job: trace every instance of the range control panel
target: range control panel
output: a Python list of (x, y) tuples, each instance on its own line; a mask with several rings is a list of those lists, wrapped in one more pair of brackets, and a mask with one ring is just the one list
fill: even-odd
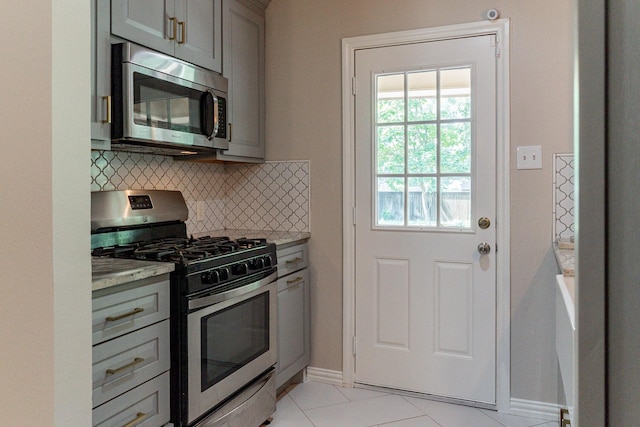
[(148, 195), (129, 195), (128, 197), (130, 206), (132, 210), (152, 209), (153, 207), (150, 196)]

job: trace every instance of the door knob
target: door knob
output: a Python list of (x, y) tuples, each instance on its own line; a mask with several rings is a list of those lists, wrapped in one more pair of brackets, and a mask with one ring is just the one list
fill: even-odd
[(478, 245), (477, 249), (480, 254), (483, 255), (489, 254), (491, 250), (491, 248), (489, 244), (485, 242), (483, 242)]

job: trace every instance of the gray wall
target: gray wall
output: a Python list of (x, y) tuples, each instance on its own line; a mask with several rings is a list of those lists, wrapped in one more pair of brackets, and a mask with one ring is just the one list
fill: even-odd
[(579, 82), (579, 95), (575, 107), (579, 114), (576, 125), (578, 130), (577, 155), (577, 199), (576, 208), (577, 238), (576, 261), (577, 279), (576, 294), (577, 298), (576, 311), (578, 342), (577, 367), (577, 399), (576, 409), (579, 424), (584, 427), (591, 426), (596, 427), (605, 425), (605, 376), (604, 363), (605, 345), (604, 336), (605, 314), (605, 147), (605, 56), (604, 9), (606, 0), (580, 1), (578, 3), (579, 31), (578, 43), (579, 49), (579, 60), (577, 66)]
[(89, 181), (90, 125), (89, 107), (90, 79), (90, 9), (87, 0), (49, 0), (38, 2), (4, 2), (0, 22), (3, 32), (17, 36), (10, 42), (0, 44), (0, 139), (3, 149), (0, 158), (0, 280), (0, 344), (2, 348), (0, 367), (0, 411), (4, 424), (30, 426), (81, 427), (91, 425), (91, 265), (89, 249), (90, 211)]
[[(554, 339), (555, 317), (554, 306), (556, 265), (551, 251), (553, 154), (572, 152), (572, 118), (573, 36), (574, 29), (573, 0), (520, 1), (516, 0), (304, 0), (272, 0), (266, 16), (267, 159), (272, 160), (308, 159), (311, 163), (311, 282), (312, 366), (337, 371), (342, 371), (342, 235), (341, 38), (455, 24), (483, 20), (482, 12), (494, 7), (511, 20), (511, 240), (511, 397), (525, 400), (556, 403), (558, 394), (558, 373)], [(543, 170), (515, 170), (515, 149), (521, 145), (543, 145)]]
[(640, 245), (640, 231), (638, 220), (640, 209), (640, 197), (638, 191), (640, 180), (640, 69), (640, 3), (636, 0), (607, 1), (608, 14), (607, 77), (608, 88), (607, 131), (607, 208), (607, 241), (608, 255), (607, 276), (608, 311), (607, 340), (608, 368), (608, 424), (612, 426), (640, 426), (639, 386), (640, 382), (640, 265), (638, 261), (638, 249)]

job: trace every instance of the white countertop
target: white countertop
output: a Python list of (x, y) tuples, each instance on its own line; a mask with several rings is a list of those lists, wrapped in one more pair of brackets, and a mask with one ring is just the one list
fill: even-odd
[(275, 243), (278, 247), (278, 249), (300, 243), (302, 243), (310, 238), (311, 234), (307, 232), (267, 231), (259, 230), (225, 229), (221, 229), (217, 230), (213, 230), (202, 233), (194, 234), (194, 237), (211, 236), (226, 236), (233, 240), (240, 238), (266, 238), (267, 241)]
[(566, 277), (575, 277), (575, 250), (572, 248), (570, 249), (561, 242), (555, 242), (553, 246), (555, 256), (562, 273)]
[(147, 278), (173, 272), (176, 266), (172, 263), (125, 259), (98, 257), (92, 257), (92, 291)]

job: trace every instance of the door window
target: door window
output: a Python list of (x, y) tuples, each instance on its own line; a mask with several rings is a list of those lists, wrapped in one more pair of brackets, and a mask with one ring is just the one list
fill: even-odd
[(374, 163), (375, 213), (375, 227), (471, 229), (473, 175), (472, 154), (472, 107), (471, 66), (457, 67), (375, 75), (375, 159)]

